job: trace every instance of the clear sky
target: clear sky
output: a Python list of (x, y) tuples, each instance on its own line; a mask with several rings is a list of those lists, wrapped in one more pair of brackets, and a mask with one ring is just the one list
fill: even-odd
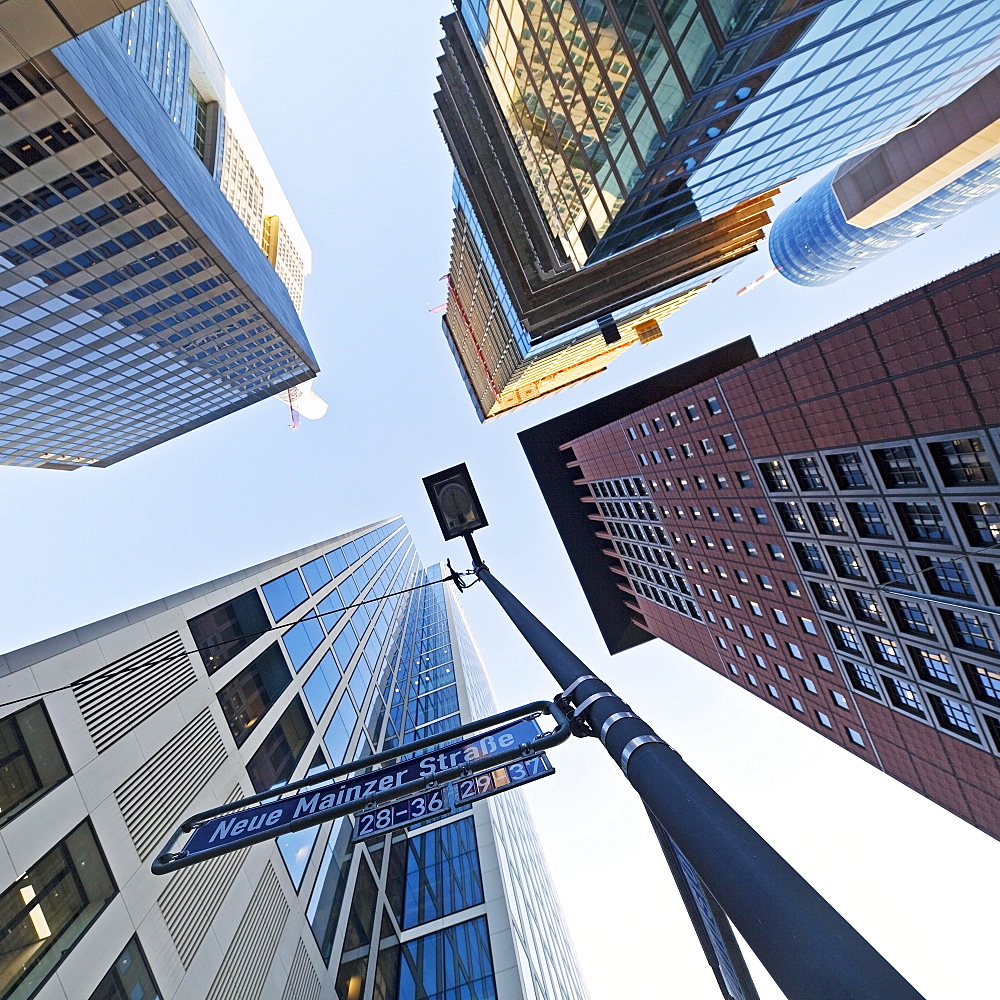
[[(340, 0), (196, 0), (204, 21), (313, 249), (314, 271), (306, 284), (303, 320), (324, 371), (315, 387), (331, 404), (327, 418), (289, 431), (287, 410), (266, 401), (113, 467), (67, 473), (0, 468), (3, 503), (0, 649), (10, 650), (390, 515), (404, 515), (424, 560), (468, 561), (460, 543), (442, 543), (419, 478), (460, 461), (468, 461), (492, 526), (476, 537), (494, 572), (561, 635), (930, 999), (996, 995), (996, 922), (1000, 844), (667, 646), (656, 641), (609, 659), (517, 443), (517, 431), (748, 333), (764, 354), (1000, 248), (1000, 199), (987, 204), (828, 289), (802, 289), (776, 277), (740, 300), (734, 291), (769, 266), (760, 252), (667, 321), (661, 341), (632, 349), (596, 380), (483, 426), (479, 425), (431, 307), (444, 301), (450, 230), (450, 165), (432, 114), (442, 2), (345, 3)], [(527, 791), (592, 996), (717, 1000), (719, 994), (638, 802), (597, 741), (574, 741), (551, 754), (558, 773)], [(502, 706), (553, 695), (554, 686), (481, 586), (462, 597)], [(782, 996), (758, 973), (764, 1000)]]

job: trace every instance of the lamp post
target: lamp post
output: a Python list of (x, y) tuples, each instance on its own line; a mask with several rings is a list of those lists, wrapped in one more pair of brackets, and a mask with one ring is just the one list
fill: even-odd
[(634, 712), (489, 571), (472, 540), (472, 533), (487, 523), (466, 466), (459, 465), (423, 480), (445, 538), (465, 537), (477, 575), (545, 665), (567, 699), (633, 785), (652, 817), (677, 845), (788, 1000), (921, 1000), (920, 995), (889, 963)]

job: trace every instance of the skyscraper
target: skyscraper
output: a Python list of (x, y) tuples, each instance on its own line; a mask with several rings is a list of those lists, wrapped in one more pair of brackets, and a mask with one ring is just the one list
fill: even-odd
[(493, 711), (487, 680), (451, 586), (441, 583), (440, 567), (423, 568), (400, 518), (362, 528), (3, 656), (2, 781), (0, 812), (6, 959), (0, 970), (0, 998), (185, 999), (189, 997), (384, 1000), (473, 996), (487, 1000), (583, 1000), (586, 996), (520, 792), (511, 791), (414, 827), (351, 844), (352, 820), (341, 819), (157, 878), (148, 864), (184, 815), (281, 784), (310, 772), (440, 732)]
[[(491, 415), (482, 399), (497, 396), (496, 413), (600, 370), (615, 353), (641, 338), (621, 336), (621, 310), (643, 303), (673, 308), (757, 247), (775, 189), (792, 178), (882, 139), (952, 99), (1000, 61), (1000, 37), (991, 4), (878, 3), (861, 7), (846, 0), (782, 3), (641, 0), (624, 5), (594, 0), (462, 0), (457, 14), (446, 18), (437, 115), (458, 173), (451, 273), (481, 275), (477, 286), (453, 282), (444, 323), (481, 415)], [(495, 303), (511, 303), (516, 323)], [(512, 399), (503, 400), (510, 379)]]
[(995, 361), (1000, 338), (1000, 257), (996, 255), (759, 359), (747, 338), (521, 433), (523, 445), (609, 648), (614, 653), (657, 636), (995, 837), (1000, 837), (1000, 490), (1000, 390)]
[[(0, 393), (0, 464), (71, 470), (87, 465), (106, 466), (313, 377), (318, 368), (297, 312), (310, 254), (306, 243), (189, 0), (150, 0), (10, 68), (0, 86), (3, 134), (0, 138), (0, 346), (5, 361)], [(7, 8), (0, 12), (0, 28), (19, 19)], [(45, 3), (21, 5), (44, 20)]]

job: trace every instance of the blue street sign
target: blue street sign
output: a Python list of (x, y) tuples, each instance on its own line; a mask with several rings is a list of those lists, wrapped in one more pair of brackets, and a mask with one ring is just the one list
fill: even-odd
[(351, 841), (359, 841), (419, 822), (423, 822), (452, 812), (457, 805), (463, 805), (529, 782), (553, 773), (554, 769), (545, 754), (541, 753), (452, 783), (442, 788), (434, 788), (358, 814)]
[[(364, 808), (367, 797), (391, 795), (392, 790), (422, 780), (429, 783), (439, 774), (458, 767), (474, 768), (481, 759), (531, 744), (543, 732), (533, 716), (514, 722), (483, 734), (445, 745), (362, 775), (208, 819), (196, 828), (179, 852), (187, 858), (270, 838)], [(399, 751), (405, 753), (405, 745)]]

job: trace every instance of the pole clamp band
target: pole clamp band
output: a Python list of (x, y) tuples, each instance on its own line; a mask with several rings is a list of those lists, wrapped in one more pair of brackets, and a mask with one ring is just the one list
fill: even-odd
[(620, 766), (627, 778), (628, 774), (628, 763), (632, 754), (639, 746), (649, 743), (658, 743), (668, 747), (669, 745), (656, 735), (646, 735), (638, 736), (629, 741), (624, 748), (620, 760)]
[(599, 735), (602, 743), (605, 741), (606, 734), (613, 724), (625, 718), (639, 718), (633, 712), (629, 711), (613, 713), (606, 719), (601, 728)]
[(577, 718), (581, 716), (586, 709), (590, 707), (593, 703), (602, 698), (611, 697), (616, 697), (612, 692), (608, 691), (596, 693), (586, 698), (583, 702), (578, 705), (573, 713), (573, 718)]
[(588, 680), (597, 680), (598, 678), (591, 674), (587, 674), (578, 678), (563, 691), (558, 694), (555, 700), (568, 699), (571, 694), (579, 685)]

